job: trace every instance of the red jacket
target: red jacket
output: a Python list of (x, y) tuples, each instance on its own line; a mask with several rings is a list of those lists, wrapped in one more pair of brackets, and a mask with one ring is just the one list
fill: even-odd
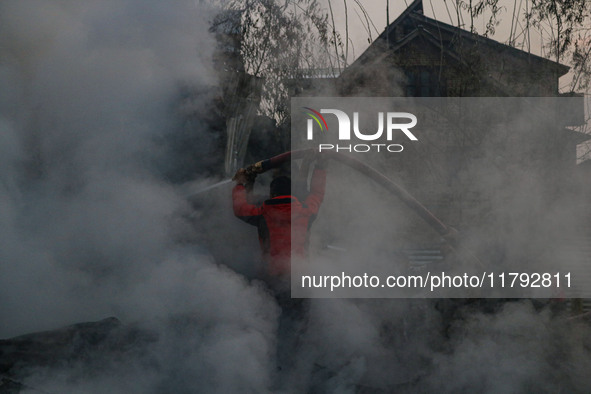
[[(325, 192), (326, 171), (317, 169), (313, 173), (309, 194), (303, 203), (293, 196), (278, 196), (268, 200), (259, 206), (248, 203), (246, 188), (242, 185), (236, 185), (233, 190), (233, 207), (235, 215), (248, 223), (258, 227), (259, 239), (263, 253), (263, 257), (268, 266), (268, 273), (273, 276), (290, 274), (290, 267), (291, 253), (303, 257), (307, 257), (308, 235), (308, 230), (323, 200)], [(293, 235), (291, 231), (293, 227)]]

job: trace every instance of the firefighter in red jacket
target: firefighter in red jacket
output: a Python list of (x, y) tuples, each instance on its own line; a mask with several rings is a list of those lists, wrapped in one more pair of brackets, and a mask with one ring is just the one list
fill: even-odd
[(306, 258), (310, 226), (318, 212), (324, 197), (325, 189), (326, 172), (322, 161), (318, 160), (312, 176), (309, 195), (302, 202), (291, 193), (291, 179), (285, 176), (274, 178), (270, 185), (270, 198), (261, 205), (255, 205), (248, 202), (248, 196), (254, 181), (254, 176), (250, 175), (247, 170), (242, 169), (237, 172), (234, 179), (237, 183), (233, 190), (233, 207), (234, 213), (237, 217), (258, 228), (259, 240), (263, 254), (263, 260), (266, 265), (266, 275), (270, 282), (287, 282), (291, 271), (291, 256)]
[(290, 287), (291, 257), (307, 257), (308, 238), (310, 226), (318, 212), (324, 197), (326, 174), (323, 161), (319, 156), (311, 179), (310, 192), (303, 202), (291, 193), (291, 179), (284, 176), (276, 177), (270, 184), (270, 198), (261, 205), (256, 205), (249, 202), (248, 197), (252, 189), (256, 172), (248, 169), (240, 169), (233, 178), (237, 183), (232, 192), (234, 215), (250, 224), (257, 226), (265, 267), (266, 282), (272, 291), (281, 309), (279, 321), (277, 347), (277, 370), (288, 370), (293, 366), (294, 354), (299, 347), (300, 339), (308, 326), (309, 310), (309, 300), (300, 298), (291, 298)]

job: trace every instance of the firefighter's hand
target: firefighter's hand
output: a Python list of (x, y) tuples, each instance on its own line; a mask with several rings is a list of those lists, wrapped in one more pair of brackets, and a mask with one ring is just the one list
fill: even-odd
[(263, 163), (264, 162), (260, 161), (256, 163), (251, 165), (250, 165), (246, 168), (246, 172), (248, 176), (250, 176), (254, 179), (259, 174), (263, 172)]
[(247, 169), (241, 168), (236, 173), (232, 179), (238, 183), (246, 186), (251, 185), (255, 182), (256, 174), (252, 172)]
[(249, 178), (244, 168), (240, 168), (233, 177), (232, 180), (237, 182), (237, 184), (240, 184), (245, 185), (249, 183)]

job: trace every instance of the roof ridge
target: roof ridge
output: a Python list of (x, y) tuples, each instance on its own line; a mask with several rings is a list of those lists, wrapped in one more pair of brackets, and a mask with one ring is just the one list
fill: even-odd
[(459, 33), (466, 37), (477, 41), (479, 40), (491, 44), (503, 47), (509, 49), (519, 55), (524, 56), (532, 57), (537, 60), (550, 63), (559, 68), (562, 68), (564, 72), (562, 75), (566, 74), (570, 68), (570, 67), (550, 59), (539, 56), (530, 52), (526, 52), (510, 45), (494, 40), (488, 37), (473, 33), (455, 26), (437, 20), (426, 16), (424, 14), (410, 13), (407, 15), (418, 20), (429, 23), (438, 28), (442, 27)]

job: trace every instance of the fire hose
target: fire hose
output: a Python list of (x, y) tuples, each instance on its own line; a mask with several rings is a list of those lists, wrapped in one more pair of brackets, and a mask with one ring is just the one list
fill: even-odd
[(448, 250), (456, 255), (460, 260), (465, 262), (472, 266), (484, 267), (483, 263), (472, 253), (464, 248), (460, 248), (458, 242), (458, 231), (452, 227), (446, 225), (408, 192), (402, 187), (372, 167), (350, 156), (341, 153), (328, 151), (316, 153), (314, 149), (302, 149), (283, 153), (266, 160), (261, 161), (249, 166), (245, 169), (247, 176), (253, 177), (274, 168), (276, 168), (290, 160), (305, 159), (317, 155), (322, 155), (328, 159), (337, 161), (352, 168), (371, 179), (398, 197), (403, 203), (417, 214), (444, 239), (448, 246)]
[[(376, 182), (398, 197), (404, 204), (418, 214), (423, 220), (448, 241), (450, 241), (455, 238), (456, 230), (446, 225), (402, 187), (391, 180), (384, 175), (368, 165), (350, 156), (335, 152), (322, 152), (317, 154), (322, 155), (329, 159), (337, 161), (354, 169)], [(312, 149), (303, 149), (299, 150), (290, 151), (256, 163), (246, 168), (246, 173), (251, 176), (256, 175), (277, 167), (290, 160), (302, 159), (315, 151)]]

